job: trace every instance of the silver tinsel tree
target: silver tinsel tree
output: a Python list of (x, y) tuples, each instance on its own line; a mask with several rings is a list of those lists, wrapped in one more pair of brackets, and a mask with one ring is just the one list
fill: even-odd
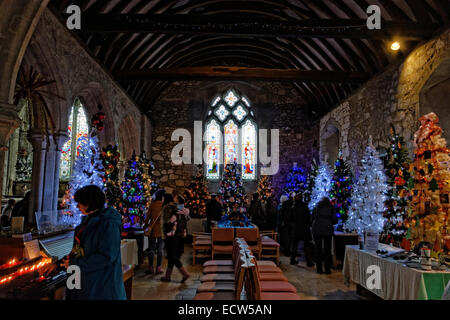
[(385, 202), (387, 198), (386, 194), (389, 188), (382, 161), (374, 147), (370, 143), (365, 152), (360, 169), (360, 175), (358, 181), (354, 186), (351, 199), (351, 205), (347, 222), (345, 224), (344, 228), (348, 230), (354, 230), (360, 234), (368, 231), (375, 232), (382, 232), (386, 219), (382, 216), (385, 209)]
[(329, 197), (331, 191), (333, 174), (331, 169), (328, 163), (320, 163), (314, 182), (314, 186), (312, 190), (311, 196), (311, 200), (308, 205), (309, 209), (312, 210), (323, 197)]

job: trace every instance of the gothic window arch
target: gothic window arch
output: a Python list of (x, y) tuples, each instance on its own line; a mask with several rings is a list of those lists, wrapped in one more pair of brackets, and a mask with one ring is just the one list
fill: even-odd
[(220, 164), (226, 165), (231, 164), (235, 161), (240, 165), (243, 180), (255, 180), (257, 176), (257, 127), (254, 114), (248, 99), (233, 89), (229, 89), (223, 94), (215, 97), (212, 101), (205, 126), (206, 146), (206, 159), (205, 174), (207, 179), (219, 179), (221, 172), (223, 168)]
[[(79, 155), (79, 151), (85, 138), (87, 138), (89, 133), (89, 127), (87, 115), (84, 107), (79, 98), (76, 98), (71, 109), (68, 127), (69, 140), (63, 145), (62, 150), (60, 164), (60, 181), (69, 181), (71, 177), (73, 165), (77, 156)], [(72, 150), (76, 150), (76, 152), (72, 152)]]

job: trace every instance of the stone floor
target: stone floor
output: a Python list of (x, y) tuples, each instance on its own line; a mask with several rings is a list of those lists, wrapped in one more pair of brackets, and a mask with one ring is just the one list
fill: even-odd
[[(354, 284), (349, 287), (345, 286), (343, 276), (341, 270), (332, 270), (332, 274), (328, 275), (320, 275), (316, 273), (315, 268), (306, 267), (306, 264), (300, 256), (298, 265), (290, 265), (288, 257), (282, 256), (280, 267), (292, 285), (296, 286), (299, 296), (304, 300), (357, 300), (361, 298), (356, 295), (356, 288)], [(144, 270), (147, 270), (147, 258), (140, 269), (135, 272), (132, 296), (133, 300), (191, 300), (195, 295), (196, 289), (200, 284), (199, 280), (202, 270), (201, 264), (191, 265), (192, 259), (192, 247), (186, 244), (185, 253), (182, 258), (182, 262), (191, 274), (191, 278), (187, 280), (185, 284), (180, 284), (181, 276), (178, 270), (174, 270), (171, 283), (160, 282), (161, 275), (155, 276), (146, 275)], [(164, 258), (163, 267), (165, 268), (167, 262)]]

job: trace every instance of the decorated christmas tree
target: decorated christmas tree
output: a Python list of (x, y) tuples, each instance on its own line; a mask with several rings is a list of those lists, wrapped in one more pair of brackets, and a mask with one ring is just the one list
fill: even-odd
[(148, 206), (152, 196), (154, 187), (153, 179), (153, 173), (155, 169), (153, 162), (150, 161), (147, 157), (145, 151), (143, 151), (139, 157), (139, 163), (142, 169), (142, 183), (144, 187), (144, 196), (146, 200), (146, 206)]
[(294, 167), (290, 170), (288, 174), (286, 183), (283, 190), (285, 194), (288, 194), (292, 192), (298, 193), (299, 192), (303, 192), (306, 190), (307, 182), (307, 177), (305, 172), (303, 168), (297, 166), (297, 163), (294, 163)]
[(395, 243), (400, 244), (404, 238), (407, 230), (405, 223), (407, 216), (407, 212), (408, 184), (410, 179), (409, 166), (410, 159), (405, 144), (404, 138), (396, 134), (395, 129), (392, 127), (390, 131), (390, 146), (385, 161), (386, 172), (390, 188), (387, 193), (387, 196), (385, 216), (387, 219), (381, 241), (387, 243)]
[(383, 216), (385, 209), (386, 194), (389, 188), (382, 161), (370, 140), (369, 145), (366, 149), (359, 172), (360, 174), (358, 181), (353, 188), (350, 209), (348, 215), (348, 219), (343, 227), (348, 230), (353, 230), (362, 235), (365, 232), (374, 232), (378, 233), (382, 231), (386, 220)]
[(103, 170), (102, 162), (100, 159), (100, 153), (98, 149), (98, 138), (94, 130), (88, 137), (80, 137), (79, 140), (80, 146), (77, 150), (78, 153), (74, 164), (71, 178), (69, 182), (69, 186), (64, 197), (63, 206), (67, 208), (69, 212), (81, 223), (81, 213), (77, 208), (77, 204), (74, 200), (74, 194), (81, 188), (90, 185), (95, 185), (103, 189), (103, 180), (102, 176)]
[(307, 176), (306, 183), (306, 188), (304, 192), (304, 199), (305, 203), (309, 203), (311, 201), (312, 191), (314, 189), (315, 179), (317, 175), (318, 169), (318, 165), (315, 159), (313, 159), (310, 170)]
[(323, 163), (318, 167), (317, 175), (315, 179), (314, 186), (311, 196), (311, 200), (308, 205), (309, 209), (312, 210), (323, 197), (330, 197), (331, 185), (333, 175), (330, 167), (327, 163)]
[(128, 162), (128, 166), (125, 172), (124, 180), (122, 184), (122, 193), (123, 191), (121, 213), (124, 215), (133, 219), (136, 217), (143, 218), (145, 213), (148, 202), (146, 187), (144, 185), (144, 172), (145, 168), (143, 167), (139, 157), (133, 152), (132, 158)]
[(232, 209), (233, 204), (237, 203), (240, 206), (244, 205), (242, 204), (245, 191), (243, 187), (241, 175), (236, 162), (232, 164), (227, 164), (224, 169), (223, 175), (219, 187), (219, 193), (223, 201), (223, 204), (225, 211), (233, 210)]
[(118, 166), (120, 159), (120, 154), (118, 151), (118, 146), (107, 145), (109, 146), (103, 148), (101, 155), (102, 164), (104, 169), (103, 179), (104, 189), (108, 205), (112, 207), (118, 208), (120, 203), (122, 199), (122, 191), (120, 187), (119, 180), (119, 170)]
[(335, 162), (334, 167), (334, 173), (332, 178), (330, 195), (330, 199), (335, 207), (337, 214), (338, 218), (343, 222), (347, 221), (348, 214), (348, 210), (350, 206), (351, 202), (352, 183), (352, 174), (348, 162), (343, 158), (340, 152), (338, 158)]
[(204, 217), (206, 213), (206, 203), (209, 197), (208, 185), (206, 180), (203, 174), (204, 170), (202, 164), (197, 167), (197, 172), (195, 176), (193, 176), (191, 184), (184, 190), (185, 205), (190, 211), (190, 215), (197, 218)]
[(440, 120), (435, 113), (430, 113), (420, 118), (421, 125), (419, 129), (415, 134), (414, 139), (416, 149), (414, 161), (410, 167), (410, 171), (413, 177), (410, 186), (409, 216), (407, 222), (409, 229), (407, 233), (407, 239), (411, 240), (412, 244), (416, 246), (423, 241), (430, 243), (432, 247), (432, 255), (436, 258), (441, 252), (448, 253), (450, 249), (450, 222), (449, 218), (450, 210), (449, 196), (450, 190), (450, 170), (449, 166), (450, 160), (450, 150), (446, 146), (446, 141), (442, 136), (442, 130), (438, 124)]
[(270, 182), (270, 177), (267, 175), (265, 175), (259, 180), (256, 192), (260, 195), (260, 198), (267, 198), (273, 195), (271, 180)]

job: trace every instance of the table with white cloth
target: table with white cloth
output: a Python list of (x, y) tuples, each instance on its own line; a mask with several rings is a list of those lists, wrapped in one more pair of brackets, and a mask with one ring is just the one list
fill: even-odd
[[(379, 256), (376, 252), (359, 249), (359, 245), (346, 245), (343, 271), (345, 284), (349, 285), (350, 281), (360, 286), (385, 300), (438, 300), (442, 297), (445, 287), (450, 280), (450, 270), (441, 271), (433, 270), (428, 271), (409, 267), (403, 263), (390, 258), (386, 258)], [(369, 289), (366, 285), (366, 281), (373, 272), (367, 273), (368, 266), (379, 266), (381, 273), (381, 289)], [(400, 252), (404, 250), (392, 247), (384, 244), (380, 244), (378, 249), (393, 252)]]
[(135, 266), (138, 265), (138, 248), (137, 241), (134, 239), (123, 239), (121, 242), (121, 253), (122, 265), (131, 265)]

